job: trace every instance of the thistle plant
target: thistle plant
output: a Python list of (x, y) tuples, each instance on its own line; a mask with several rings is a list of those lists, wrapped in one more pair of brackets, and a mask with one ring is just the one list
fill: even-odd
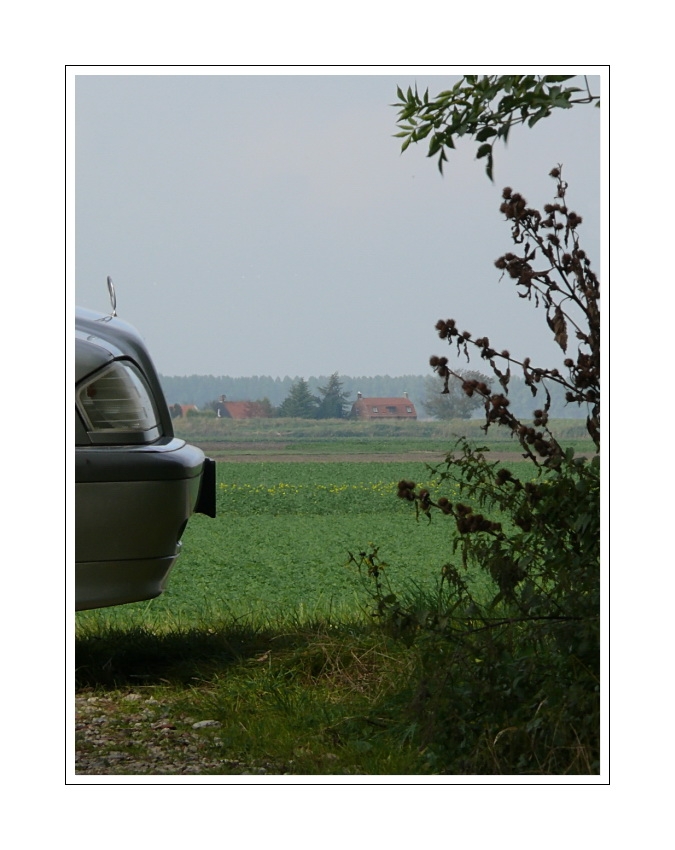
[[(494, 706), (488, 722), (495, 742), (502, 736), (498, 724), (519, 732), (525, 772), (535, 764), (566, 765), (564, 755), (552, 755), (552, 741), (565, 741), (563, 749), (580, 745), (588, 770), (597, 770), (599, 746), (600, 483), (599, 478), (600, 416), (600, 337), (599, 282), (578, 236), (582, 218), (567, 207), (567, 186), (560, 165), (550, 172), (556, 183), (556, 199), (541, 212), (529, 206), (519, 193), (504, 188), (501, 209), (510, 225), (515, 251), (502, 255), (494, 265), (513, 281), (519, 296), (541, 310), (563, 357), (560, 366), (542, 367), (496, 346), (488, 339), (460, 330), (455, 319), (438, 320), (437, 334), (468, 360), (473, 352), (490, 367), (495, 380), (463, 379), (448, 357), (435, 355), (429, 361), (447, 393), (450, 378), (461, 380), (465, 394), (482, 398), (485, 414), (483, 429), (505, 428), (531, 463), (530, 475), (519, 477), (489, 457), (488, 449), (461, 439), (434, 472), (442, 486), (431, 488), (403, 480), (398, 485), (398, 497), (414, 505), (418, 518), (449, 520), (454, 524), (441, 574), (442, 606), (430, 620), (407, 619), (396, 596), (380, 597), (379, 617), (391, 599), (391, 617), (451, 643), (454, 649), (443, 656), (443, 679), (434, 674), (439, 705), (457, 705), (458, 693), (452, 682), (462, 682), (461, 694), (467, 695), (467, 713), (478, 699)], [(594, 457), (576, 457), (573, 450), (564, 448), (549, 429), (550, 385), (563, 386), (568, 403), (587, 407), (586, 427), (597, 449)], [(509, 410), (509, 383), (514, 370), (520, 370), (535, 400), (532, 421), (522, 421)], [(481, 574), (493, 590), (479, 598), (471, 590), (470, 575)], [(459, 498), (443, 496), (443, 484), (451, 482)], [(514, 681), (518, 681), (518, 701), (511, 700)], [(462, 742), (448, 740), (448, 747), (456, 749)]]

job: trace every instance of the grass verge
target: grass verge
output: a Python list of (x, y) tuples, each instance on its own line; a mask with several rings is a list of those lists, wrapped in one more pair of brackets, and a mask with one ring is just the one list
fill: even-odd
[(143, 628), (104, 631), (91, 625), (78, 636), (76, 647), (78, 703), (78, 771), (91, 774), (191, 774), (409, 775), (433, 772), (433, 765), (411, 740), (391, 702), (404, 684), (414, 678), (418, 657), (410, 649), (376, 632), (366, 623), (332, 624), (324, 620), (313, 624), (214, 623), (209, 629), (172, 630), (159, 633)]

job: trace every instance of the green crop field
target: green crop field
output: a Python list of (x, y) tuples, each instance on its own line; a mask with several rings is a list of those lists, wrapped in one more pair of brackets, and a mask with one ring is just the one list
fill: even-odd
[[(437, 514), (431, 523), (424, 516), (418, 521), (411, 505), (396, 498), (397, 483), (402, 477), (439, 487), (424, 463), (395, 462), (329, 463), (218, 463), (218, 517), (214, 520), (199, 515), (192, 518), (183, 539), (183, 548), (163, 597), (147, 602), (77, 614), (80, 626), (92, 621), (119, 627), (142, 623), (169, 628), (198, 626), (221, 616), (295, 622), (329, 616), (342, 621), (360, 616), (369, 600), (364, 579), (349, 561), (349, 552), (356, 554), (372, 545), (379, 547), (380, 557), (387, 562), (386, 577), (398, 591), (410, 586), (435, 588), (443, 564), (450, 556), (451, 523)], [(452, 485), (444, 484), (442, 492), (452, 498)]]
[[(183, 539), (183, 548), (163, 595), (152, 601), (76, 614), (79, 633), (105, 628), (121, 629), (140, 626), (158, 631), (197, 627), (234, 617), (256, 622), (304, 622), (328, 617), (341, 621), (363, 616), (369, 604), (368, 585), (348, 557), (372, 546), (379, 547), (379, 557), (388, 563), (385, 575), (397, 593), (413, 586), (434, 591), (443, 566), (451, 557), (452, 523), (437, 513), (431, 523), (424, 517), (417, 521), (411, 505), (396, 498), (397, 482), (402, 479), (428, 482), (432, 493), (457, 499), (450, 485), (438, 493), (427, 463), (437, 465), (460, 438), (470, 438), (518, 475), (531, 476), (532, 464), (518, 461), (521, 457), (519, 444), (492, 428), (486, 435), (479, 420), (366, 422), (345, 420), (257, 419), (243, 420), (218, 419), (210, 412), (175, 421), (177, 435), (197, 445), (217, 461), (218, 515), (215, 521), (197, 514), (191, 518)], [(549, 423), (563, 444), (580, 453), (593, 450), (583, 421), (569, 419)]]
[[(426, 473), (423, 465), (366, 463), (278, 463), (222, 464), (218, 465), (218, 517), (214, 520), (194, 515), (184, 536), (183, 549), (164, 595), (153, 602), (78, 615), (81, 619), (102, 617), (117, 622), (138, 616), (173, 622), (178, 618), (183, 625), (220, 613), (268, 615), (272, 617), (355, 613), (364, 599), (359, 575), (346, 566), (349, 551), (358, 551), (372, 542), (380, 542), (383, 554), (396, 552), (396, 564), (407, 564), (411, 573), (431, 575), (434, 571), (432, 554), (445, 530), (440, 523), (417, 523), (410, 507), (395, 498), (398, 478), (416, 475), (420, 481)], [(427, 557), (418, 550), (422, 543)]]

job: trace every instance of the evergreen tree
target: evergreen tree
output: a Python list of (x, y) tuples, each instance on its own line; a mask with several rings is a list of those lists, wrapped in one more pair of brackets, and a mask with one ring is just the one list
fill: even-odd
[(308, 383), (305, 379), (299, 378), (291, 387), (289, 394), (279, 408), (278, 416), (283, 417), (312, 419), (316, 418), (319, 403), (319, 399), (311, 394)]
[(338, 419), (344, 418), (346, 414), (346, 409), (350, 403), (348, 393), (344, 392), (342, 383), (337, 372), (334, 372), (329, 378), (326, 386), (318, 388), (321, 398), (317, 411), (316, 418), (321, 419), (335, 418)]

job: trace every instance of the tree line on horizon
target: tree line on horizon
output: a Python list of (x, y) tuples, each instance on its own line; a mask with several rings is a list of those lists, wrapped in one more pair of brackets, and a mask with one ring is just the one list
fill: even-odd
[[(289, 376), (281, 377), (263, 376), (241, 377), (202, 375), (178, 376), (160, 376), (160, 381), (167, 398), (171, 403), (194, 404), (201, 408), (222, 395), (233, 401), (255, 401), (266, 397), (273, 406), (280, 406), (289, 394), (292, 386), (301, 379), (306, 380), (310, 392), (315, 395), (330, 380), (330, 376)], [(340, 375), (340, 379), (347, 397), (355, 401), (358, 391), (367, 397), (402, 397), (404, 392), (419, 399), (423, 394), (424, 376), (414, 375), (392, 376), (386, 375), (352, 377)]]
[[(448, 394), (442, 394), (442, 383), (436, 376), (414, 375), (392, 376), (386, 375), (349, 377), (336, 372), (329, 376), (283, 378), (267, 376), (239, 377), (204, 375), (178, 376), (159, 376), (165, 395), (171, 406), (178, 404), (194, 405), (201, 410), (213, 408), (222, 395), (229, 401), (246, 401), (258, 404), (267, 416), (292, 416), (300, 418), (341, 418), (348, 415), (359, 391), (364, 397), (382, 397), (401, 398), (406, 393), (417, 409), (418, 416), (438, 419), (469, 418), (481, 414), (477, 399), (467, 397), (458, 381)], [(532, 395), (525, 381), (514, 376), (511, 380), (510, 393), (512, 409), (517, 416), (531, 416)], [(551, 393), (551, 418), (583, 418), (587, 413), (576, 405), (567, 404), (564, 393), (553, 386)], [(466, 378), (476, 377), (477, 373), (466, 371)]]

